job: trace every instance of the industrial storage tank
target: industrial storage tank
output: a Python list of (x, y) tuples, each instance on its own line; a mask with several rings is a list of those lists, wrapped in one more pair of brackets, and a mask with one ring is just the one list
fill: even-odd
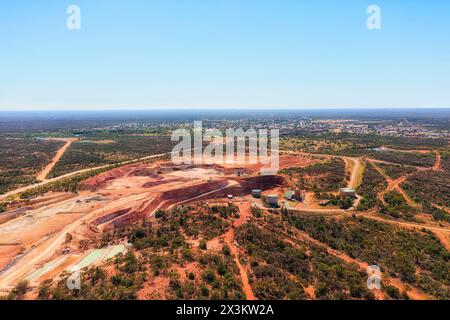
[(253, 189), (252, 192), (252, 196), (255, 198), (260, 198), (261, 196), (261, 192), (263, 192), (259, 189)]
[(341, 196), (352, 197), (356, 197), (356, 191), (354, 189), (350, 188), (341, 188), (339, 191), (339, 195)]
[(271, 194), (266, 196), (266, 201), (268, 205), (274, 206), (278, 206), (278, 195), (274, 194)]

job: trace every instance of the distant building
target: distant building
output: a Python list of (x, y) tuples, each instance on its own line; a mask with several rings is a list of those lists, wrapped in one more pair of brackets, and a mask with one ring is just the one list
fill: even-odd
[(339, 194), (340, 196), (349, 197), (356, 197), (356, 191), (354, 189), (350, 188), (342, 188), (339, 190)]
[(291, 190), (289, 190), (284, 193), (284, 198), (289, 201), (293, 200), (294, 198), (295, 200), (295, 192)]

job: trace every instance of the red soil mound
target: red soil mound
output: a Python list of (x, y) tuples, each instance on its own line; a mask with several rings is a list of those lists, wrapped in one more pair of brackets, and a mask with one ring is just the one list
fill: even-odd
[(130, 172), (132, 172), (144, 168), (142, 164), (131, 164), (117, 168), (107, 171), (85, 180), (81, 185), (82, 188), (88, 190), (92, 191), (96, 191), (105, 186), (109, 181), (126, 176)]

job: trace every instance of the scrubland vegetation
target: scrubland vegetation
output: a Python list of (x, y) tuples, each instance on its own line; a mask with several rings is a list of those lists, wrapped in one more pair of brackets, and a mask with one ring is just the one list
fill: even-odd
[[(237, 278), (238, 270), (226, 246), (218, 251), (207, 250), (205, 246), (196, 244), (217, 236), (226, 231), (230, 221), (236, 216), (236, 208), (232, 206), (201, 207), (198, 211), (186, 206), (175, 208), (169, 211), (159, 211), (158, 218), (135, 225), (122, 228), (104, 236), (103, 245), (118, 239), (128, 238), (134, 249), (124, 256), (117, 258), (106, 266), (101, 268), (92, 268), (83, 275), (83, 284), (81, 290), (67, 290), (64, 279), (56, 284), (44, 284), (41, 289), (43, 299), (134, 299), (138, 298), (169, 299), (243, 299), (242, 285)], [(147, 286), (157, 285), (158, 290), (147, 290)]]
[(380, 163), (376, 165), (379, 166), (390, 178), (395, 179), (396, 179), (402, 176), (411, 174), (417, 171), (417, 169), (413, 167), (409, 166), (401, 165), (396, 165), (390, 164)]
[[(68, 290), (66, 284), (67, 273), (57, 281), (46, 281), (39, 286), (38, 299), (243, 299), (247, 296), (241, 274), (244, 269), (254, 294), (259, 299), (376, 299), (374, 292), (366, 288), (367, 273), (359, 265), (348, 261), (355, 258), (363, 263), (379, 265), (386, 276), (394, 277), (434, 298), (450, 299), (450, 253), (433, 233), (425, 229), (411, 230), (357, 216), (373, 214), (386, 221), (401, 220), (425, 223), (415, 216), (427, 212), (444, 227), (450, 220), (450, 153), (441, 150), (443, 170), (430, 170), (436, 160), (433, 153), (417, 153), (376, 150), (380, 145), (397, 149), (441, 148), (443, 143), (436, 140), (325, 133), (293, 136), (283, 140), (281, 148), (334, 155), (357, 156), (365, 165), (362, 180), (356, 192), (362, 198), (357, 208), (358, 212), (336, 210), (340, 218), (322, 217), (319, 204), (314, 202), (315, 214), (299, 207), (291, 211), (285, 207), (267, 210), (252, 204), (245, 222), (240, 221), (239, 206), (232, 204), (210, 205), (203, 203), (177, 206), (171, 209), (157, 211), (151, 218), (96, 234), (95, 246), (99, 248), (114, 244), (129, 242), (128, 253), (116, 257), (105, 264), (84, 270), (81, 290)], [(170, 151), (173, 145), (168, 137), (155, 132), (138, 135), (127, 132), (104, 133), (80, 131), (81, 141), (73, 144), (52, 171), (51, 178), (70, 172), (105, 165), (109, 167), (83, 173), (22, 192), (20, 198), (27, 199), (52, 191), (79, 192), (81, 181), (114, 167), (115, 163)], [(22, 139), (13, 140), (1, 138), (0, 143), (2, 159), (0, 163), (0, 193), (21, 185), (36, 182), (34, 176), (50, 159), (63, 142)], [(344, 209), (352, 208), (355, 198), (336, 196), (339, 188), (346, 186), (349, 179), (344, 159), (326, 156), (327, 160), (305, 167), (290, 167), (279, 172), (294, 189), (312, 191), (320, 205), (330, 205)], [(386, 191), (387, 181), (366, 158), (390, 162), (377, 164), (392, 180), (408, 174), (407, 179), (401, 186), (418, 205), (413, 208), (397, 190)], [(407, 293), (392, 286), (383, 286), (380, 293), (387, 299), (408, 299)], [(21, 299), (26, 293), (29, 285), (21, 282), (8, 298)], [(6, 210), (6, 204), (0, 203), (0, 213)], [(286, 187), (277, 185), (276, 192)], [(412, 166), (423, 167), (420, 171)]]
[(375, 151), (377, 152), (372, 152), (366, 155), (372, 158), (388, 162), (396, 163), (404, 165), (415, 166), (430, 167), (434, 165), (435, 159), (435, 155), (430, 153), (410, 153), (404, 152), (382, 151)]
[(432, 203), (448, 207), (450, 208), (450, 172), (431, 172), (421, 172), (408, 177), (407, 181), (402, 184), (403, 189), (418, 203)]
[(281, 233), (282, 227), (278, 230), (274, 227), (267, 231), (254, 221), (243, 226), (237, 230), (237, 240), (249, 254), (247, 259), (251, 266), (254, 279), (252, 284), (256, 295), (259, 299), (305, 299), (309, 296), (305, 292), (305, 288), (309, 287), (313, 288), (314, 295), (319, 299), (374, 299), (365, 284), (367, 276), (363, 273), (358, 271), (355, 267), (342, 261), (316, 246), (309, 243), (294, 244), (284, 241), (285, 236)]
[(116, 166), (112, 166), (114, 165), (103, 168), (94, 170), (81, 173), (53, 182), (45, 184), (41, 186), (35, 187), (19, 194), (21, 199), (26, 199), (38, 196), (46, 193), (51, 191), (58, 192), (70, 192), (75, 193), (79, 191), (80, 187), (80, 183), (90, 177), (95, 176), (103, 172), (113, 169)]
[(341, 187), (345, 187), (345, 164), (343, 160), (339, 159), (333, 159), (331, 160), (311, 165), (303, 168), (295, 167), (290, 168), (280, 171), (280, 174), (284, 174), (290, 176), (293, 180), (297, 182), (297, 186), (299, 189), (310, 190), (320, 192), (329, 192), (338, 190)]
[[(379, 265), (390, 273), (434, 296), (445, 297), (449, 279), (448, 271), (449, 257), (436, 238), (426, 233), (399, 230), (384, 224), (358, 218), (339, 221), (316, 217), (307, 217), (291, 213), (273, 214), (254, 209), (250, 220), (235, 229), (235, 241), (240, 251), (238, 259), (247, 270), (251, 286), (256, 297), (260, 299), (375, 299), (374, 295), (366, 286), (367, 274), (356, 266), (331, 254), (323, 247), (309, 241), (303, 240), (294, 233), (297, 228), (305, 231), (318, 240), (355, 258)], [(134, 299), (138, 298), (199, 299), (244, 299), (244, 295), (238, 269), (228, 246), (223, 241), (221, 247), (213, 249), (207, 247), (208, 241), (225, 233), (231, 222), (238, 216), (234, 206), (181, 206), (168, 211), (159, 211), (158, 217), (135, 225), (117, 229), (104, 237), (102, 246), (126, 237), (134, 247), (131, 251), (102, 267), (93, 267), (84, 274), (81, 290), (67, 290), (64, 279), (55, 284), (45, 283), (41, 285), (39, 296), (43, 299)], [(382, 291), (387, 299), (404, 299), (407, 294), (387, 285)], [(196, 224), (200, 226), (193, 233), (190, 226)]]
[(388, 186), (383, 176), (379, 173), (376, 170), (373, 166), (368, 164), (365, 169), (362, 182), (359, 187), (357, 191), (363, 198), (360, 203), (357, 209), (360, 210), (367, 210), (376, 206), (378, 201), (377, 198), (377, 193), (383, 190)]
[(83, 137), (84, 140), (74, 143), (68, 151), (63, 156), (52, 171), (49, 177), (54, 177), (82, 169), (117, 163), (161, 153), (170, 152), (174, 146), (169, 137), (165, 136), (145, 136), (127, 135), (109, 134), (107, 135), (96, 135)]
[(430, 295), (443, 299), (450, 299), (450, 254), (435, 236), (427, 232), (421, 231), (413, 231), (402, 229), (383, 223), (363, 218), (348, 218), (339, 220), (331, 218), (304, 216), (290, 214), (286, 219), (289, 223), (335, 249), (343, 251), (352, 257), (365, 261), (370, 264), (378, 264), (384, 270), (406, 282), (419, 288)]
[(49, 163), (58, 149), (65, 143), (58, 141), (43, 140), (23, 138), (0, 138), (0, 194), (4, 193), (15, 188), (37, 182), (36, 177), (37, 173)]
[(365, 135), (345, 133), (336, 134), (327, 132), (319, 133), (304, 133), (286, 136), (281, 139), (281, 148), (285, 148), (291, 150), (328, 154), (354, 156), (361, 156), (373, 154), (375, 149), (383, 146), (395, 149), (402, 149), (406, 150), (413, 149), (425, 149), (440, 148), (448, 144), (448, 141), (441, 139), (433, 139), (383, 136), (375, 135)]
[(417, 209), (410, 207), (402, 195), (394, 191), (389, 191), (384, 196), (385, 205), (381, 209), (381, 213), (385, 214), (397, 219), (409, 220), (410, 221), (414, 220), (414, 217), (417, 212)]

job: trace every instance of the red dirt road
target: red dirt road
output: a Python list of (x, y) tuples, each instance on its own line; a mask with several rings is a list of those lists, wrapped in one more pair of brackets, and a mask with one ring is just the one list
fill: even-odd
[(51, 162), (37, 175), (37, 180), (38, 180), (42, 181), (46, 179), (48, 175), (54, 167), (56, 164), (61, 158), (66, 151), (70, 146), (73, 143), (79, 139), (73, 138), (68, 138), (66, 139), (51, 139), (53, 140), (57, 140), (66, 141), (66, 144), (58, 150), (58, 151)]
[(438, 151), (437, 153), (436, 151), (435, 156), (436, 154), (435, 163), (432, 168), (433, 171), (440, 171), (442, 170), (441, 165), (441, 155)]
[(378, 199), (384, 204), (386, 204), (384, 200), (384, 196), (387, 192), (395, 190), (402, 195), (405, 200), (410, 207), (417, 208), (418, 204), (413, 201), (409, 196), (400, 186), (403, 182), (405, 182), (408, 176), (409, 175), (405, 175), (400, 177), (396, 179), (395, 180), (388, 176), (381, 168), (376, 165), (373, 161), (369, 160), (370, 164), (377, 170), (377, 172), (383, 176), (388, 184), (387, 188), (381, 192), (377, 195)]
[(238, 250), (235, 245), (234, 240), (234, 228), (238, 227), (243, 224), (250, 214), (250, 203), (240, 203), (238, 204), (240, 216), (233, 224), (231, 228), (227, 232), (224, 239), (227, 244), (230, 248), (233, 257), (238, 267), (240, 274), (241, 281), (243, 286), (243, 290), (247, 300), (257, 300), (254, 294), (251, 286), (248, 279), (248, 275), (246, 269), (242, 265), (239, 260), (239, 254)]

